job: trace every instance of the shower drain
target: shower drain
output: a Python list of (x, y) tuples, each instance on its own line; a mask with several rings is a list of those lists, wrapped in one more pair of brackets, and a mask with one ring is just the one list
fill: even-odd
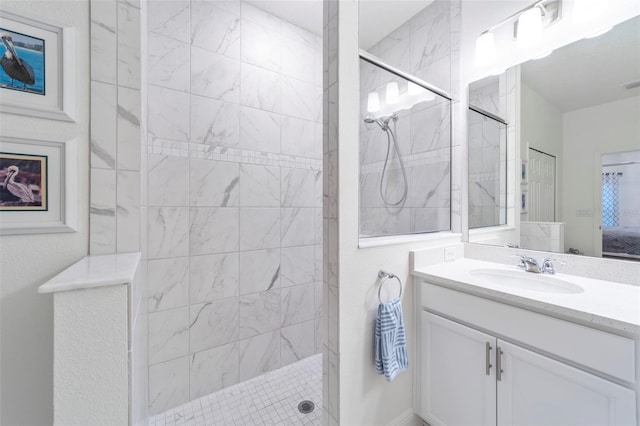
[(312, 401), (304, 400), (298, 404), (298, 410), (303, 414), (308, 414), (312, 412), (314, 410), (315, 406), (313, 402)]

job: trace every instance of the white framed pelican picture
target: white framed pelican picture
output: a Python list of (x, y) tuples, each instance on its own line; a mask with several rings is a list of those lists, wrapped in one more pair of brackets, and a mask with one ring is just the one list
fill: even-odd
[(48, 157), (44, 155), (33, 155), (17, 153), (0, 152), (0, 211), (48, 211), (47, 197), (48, 193), (47, 180), (47, 173)]
[(42, 140), (6, 137), (0, 134), (0, 235), (56, 233), (61, 232), (73, 232), (77, 230), (78, 222), (78, 140)]
[(75, 29), (71, 27), (61, 27), (50, 23), (38, 21), (26, 16), (22, 16), (0, 10), (0, 112), (66, 121), (75, 121), (76, 97)]

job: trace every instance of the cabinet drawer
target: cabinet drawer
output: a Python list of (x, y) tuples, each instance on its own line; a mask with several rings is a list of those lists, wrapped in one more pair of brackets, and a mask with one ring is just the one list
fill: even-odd
[(635, 342), (631, 339), (580, 325), (454, 290), (423, 282), (421, 286), (421, 305), (425, 309), (448, 316), (557, 356), (630, 383), (635, 383)]

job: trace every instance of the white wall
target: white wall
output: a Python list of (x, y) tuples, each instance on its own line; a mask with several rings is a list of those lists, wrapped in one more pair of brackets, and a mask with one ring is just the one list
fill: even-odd
[[(640, 96), (626, 99), (566, 113), (563, 120), (564, 143), (563, 148), (564, 158), (562, 180), (564, 184), (564, 195), (562, 200), (563, 218), (565, 224), (565, 250), (570, 247), (576, 248), (588, 255), (597, 255), (598, 251), (594, 244), (594, 233), (601, 219), (600, 212), (600, 198), (601, 172), (599, 167), (601, 154), (638, 149), (640, 138)], [(593, 213), (586, 217), (577, 217), (576, 210), (587, 210)]]
[[(329, 254), (326, 265), (329, 269), (329, 285), (325, 285), (329, 313), (328, 351), (325, 347), (325, 354), (329, 359), (329, 411), (339, 411), (339, 425), (386, 425), (406, 414), (411, 414), (413, 386), (412, 373), (417, 361), (414, 356), (413, 288), (409, 275), (409, 251), (459, 241), (461, 235), (450, 233), (434, 234), (430, 240), (363, 249), (358, 247), (359, 146), (351, 141), (359, 140), (359, 74), (357, 32), (358, 2), (338, 2), (338, 77), (337, 81), (338, 101), (337, 106), (329, 102), (329, 118), (334, 107), (339, 114), (337, 127), (338, 141), (336, 151), (331, 148), (335, 142), (330, 133), (328, 152), (325, 156), (325, 171), (337, 163), (337, 194), (331, 190), (333, 175), (329, 174), (324, 194), (328, 204), (329, 215), (325, 215), (325, 246)], [(377, 273), (381, 267), (400, 276), (405, 286), (403, 300), (404, 316), (409, 346), (409, 370), (399, 375), (390, 383), (382, 376), (376, 374), (373, 362), (373, 326), (377, 305)], [(454, 177), (452, 203), (454, 221), (459, 221), (459, 178)], [(339, 394), (337, 399), (332, 374), (335, 367), (334, 350), (338, 350)], [(337, 318), (338, 346), (334, 347), (332, 326)], [(452, 2), (451, 17), (457, 16), (455, 2)], [(454, 146), (454, 158), (460, 159), (457, 155), (459, 146)], [(336, 282), (332, 282), (333, 274), (337, 274)], [(454, 145), (459, 144), (460, 139), (454, 139)], [(452, 86), (457, 89), (457, 78)], [(331, 215), (337, 211), (337, 220)], [(452, 65), (455, 74), (458, 67)], [(337, 303), (337, 311), (331, 311)], [(329, 83), (332, 74), (329, 68)], [(330, 49), (329, 66), (332, 57)], [(331, 97), (332, 85), (328, 92)], [(455, 168), (453, 175), (460, 171)], [(332, 47), (330, 32), (329, 43)]]
[(0, 239), (0, 425), (45, 425), (53, 422), (53, 400), (52, 391), (53, 363), (52, 359), (53, 341), (53, 304), (51, 295), (37, 294), (38, 286), (88, 253), (88, 169), (89, 89), (89, 2), (65, 1), (3, 1), (1, 9), (62, 26), (76, 27), (77, 123), (70, 123), (0, 114), (1, 136), (58, 140), (79, 139), (78, 164), (69, 166), (77, 168), (79, 179), (78, 209), (79, 223), (78, 232), (66, 234), (4, 236)]

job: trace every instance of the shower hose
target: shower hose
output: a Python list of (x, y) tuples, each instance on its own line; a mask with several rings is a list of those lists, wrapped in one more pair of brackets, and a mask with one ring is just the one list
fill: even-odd
[[(383, 202), (388, 206), (397, 206), (402, 204), (406, 200), (408, 191), (408, 184), (406, 172), (400, 152), (395, 134), (393, 130), (389, 126), (388, 120), (385, 120), (383, 125), (378, 122), (378, 123), (387, 136), (387, 150), (379, 187), (379, 192)], [(392, 142), (393, 140), (393, 148), (399, 160), (404, 185), (402, 195), (398, 201), (394, 202), (388, 201), (383, 190), (387, 167), (392, 153), (391, 148)], [(394, 128), (396, 121), (394, 118)]]

